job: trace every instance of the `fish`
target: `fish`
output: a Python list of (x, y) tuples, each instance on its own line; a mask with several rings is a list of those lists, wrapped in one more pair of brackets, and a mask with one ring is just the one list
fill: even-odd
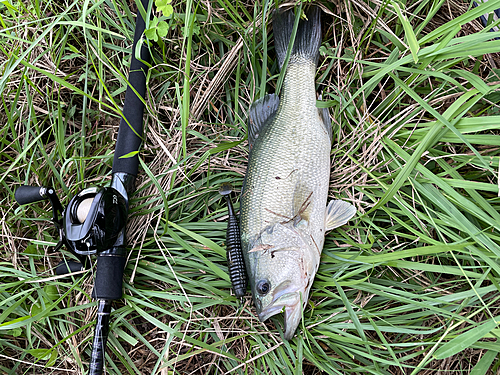
[(300, 21), (286, 67), (284, 65), (295, 19), (294, 10), (277, 10), (273, 19), (273, 28), (275, 49), (280, 69), (286, 69), (280, 97), (275, 94), (268, 94), (250, 105), (248, 122), (249, 158), (240, 200), (240, 222), (242, 249), (254, 303), (259, 320), (264, 321), (276, 314), (284, 311), (284, 340), (291, 340), (300, 322), (319, 265), (326, 232), (345, 224), (356, 214), (356, 207), (342, 200), (331, 200), (327, 206), (329, 186), (332, 127), (327, 108), (317, 109), (316, 102), (315, 78), (321, 42), (321, 21), (319, 7), (311, 6)]

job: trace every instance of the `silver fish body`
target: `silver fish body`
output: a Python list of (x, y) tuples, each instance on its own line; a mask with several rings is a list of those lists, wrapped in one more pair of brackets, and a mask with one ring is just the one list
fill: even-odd
[[(285, 339), (291, 339), (298, 325), (319, 265), (326, 231), (330, 226), (328, 222), (332, 210), (326, 210), (329, 184), (331, 140), (331, 125), (326, 110), (319, 110), (316, 106), (315, 75), (319, 40), (314, 50), (304, 53), (292, 53), (287, 68), (280, 100), (271, 95), (254, 104), (250, 114), (255, 130), (249, 135), (251, 148), (241, 200), (240, 213), (241, 237), (245, 262), (256, 309), (261, 321), (284, 310), (285, 314)], [(319, 12), (316, 8), (312, 14), (308, 14), (308, 20), (317, 24), (299, 27), (296, 38), (306, 38), (321, 29), (319, 23)], [(338, 221), (340, 216), (353, 216), (353, 206), (330, 205), (335, 210), (340, 209), (333, 219)], [(294, 15), (282, 14), (277, 17), (288, 17), (288, 24)], [(287, 37), (277, 35), (275, 30), (275, 39)], [(286, 39), (282, 44), (288, 44)]]

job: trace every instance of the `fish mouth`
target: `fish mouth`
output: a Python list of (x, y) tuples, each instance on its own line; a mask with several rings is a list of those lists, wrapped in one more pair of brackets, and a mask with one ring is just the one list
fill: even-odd
[(284, 338), (289, 341), (293, 336), (297, 327), (298, 327), (301, 317), (301, 291), (289, 281), (285, 281), (277, 287), (273, 294), (273, 299), (258, 315), (259, 320), (262, 322), (279, 313), (284, 311), (284, 331), (285, 329)]

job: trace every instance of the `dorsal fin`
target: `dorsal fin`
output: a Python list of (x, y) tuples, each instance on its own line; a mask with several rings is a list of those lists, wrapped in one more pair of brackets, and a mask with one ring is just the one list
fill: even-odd
[(275, 115), (279, 105), (279, 99), (277, 95), (273, 94), (268, 94), (263, 98), (256, 101), (252, 104), (249, 111), (248, 132), (248, 137), (250, 148), (252, 148), (255, 141), (261, 133), (265, 127), (271, 122)]

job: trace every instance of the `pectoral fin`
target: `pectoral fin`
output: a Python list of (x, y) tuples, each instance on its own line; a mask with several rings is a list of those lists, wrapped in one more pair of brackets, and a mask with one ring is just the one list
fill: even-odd
[(351, 204), (341, 200), (331, 200), (326, 209), (325, 218), (325, 229), (328, 231), (343, 225), (347, 223), (356, 213), (356, 208)]
[(263, 130), (272, 120), (278, 108), (279, 104), (279, 97), (274, 94), (268, 94), (263, 98), (256, 101), (252, 104), (249, 111), (248, 132), (248, 137), (250, 148), (252, 148), (255, 141)]

